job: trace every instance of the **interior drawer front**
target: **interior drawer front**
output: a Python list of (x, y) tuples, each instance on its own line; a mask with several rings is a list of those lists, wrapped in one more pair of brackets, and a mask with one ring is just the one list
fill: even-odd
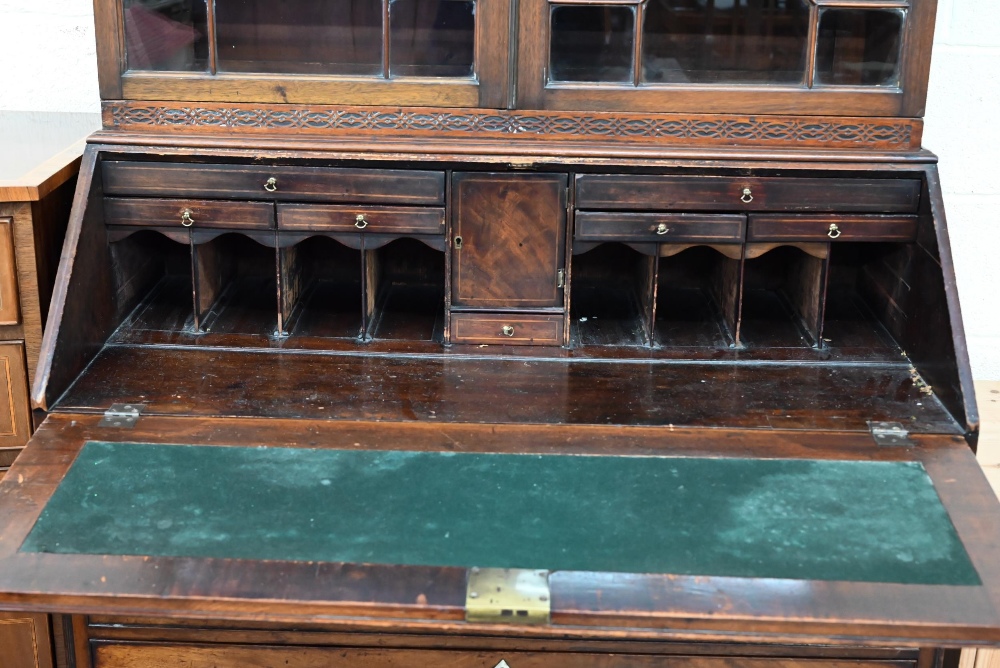
[(444, 208), (367, 207), (282, 204), (278, 206), (278, 227), (283, 230), (308, 231), (360, 232), (394, 234), (443, 234), (445, 230), (445, 213)]
[(732, 177), (614, 175), (581, 175), (577, 177), (576, 203), (579, 209), (620, 210), (752, 211), (828, 211), (890, 213), (915, 213), (919, 202), (920, 182), (916, 180), (759, 177), (754, 178)]
[(17, 325), (20, 321), (18, 282), (16, 269), (15, 248), (13, 232), (13, 218), (4, 216), (0, 221), (0, 325)]
[(274, 205), (266, 202), (233, 202), (204, 200), (105, 198), (105, 221), (109, 225), (172, 227), (243, 229), (270, 229), (274, 227)]
[(94, 648), (95, 668), (242, 668), (248, 666), (281, 666), (285, 668), (325, 668), (332, 666), (375, 668), (413, 668), (417, 666), (437, 666), (451, 668), (494, 668), (504, 662), (512, 668), (806, 668), (912, 668), (915, 662), (898, 660), (772, 658), (768, 657), (650, 655), (613, 653), (545, 652), (490, 650), (383, 649), (302, 646), (294, 647), (230, 645), (120, 644), (96, 642)]
[(444, 173), (403, 170), (385, 170), (284, 166), (187, 164), (108, 161), (103, 164), (104, 190), (107, 195), (180, 196), (214, 198), (237, 198), (426, 205), (444, 204)]
[(452, 339), (453, 343), (511, 345), (561, 345), (563, 341), (563, 316), (559, 314), (502, 314), (452, 313)]
[(671, 243), (679, 242), (740, 243), (743, 239), (745, 217), (739, 214), (720, 215), (608, 212), (578, 212), (575, 219), (575, 238), (584, 241), (633, 241)]
[(750, 215), (747, 237), (749, 241), (884, 241), (910, 242), (916, 239), (917, 216), (808, 216), (768, 215)]

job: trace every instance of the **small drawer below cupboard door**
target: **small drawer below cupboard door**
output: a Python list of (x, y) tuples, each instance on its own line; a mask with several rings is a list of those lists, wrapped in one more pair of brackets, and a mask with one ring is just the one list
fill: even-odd
[(478, 313), (452, 312), (452, 342), (460, 344), (513, 345), (559, 346), (563, 341), (564, 318), (562, 314), (528, 314)]
[(0, 218), (0, 325), (17, 325), (20, 321), (18, 287), (13, 230), (13, 219), (9, 217)]
[(15, 447), (22, 446), (27, 442), (30, 435), (30, 418), (24, 348), (20, 343), (0, 343), (0, 447)]

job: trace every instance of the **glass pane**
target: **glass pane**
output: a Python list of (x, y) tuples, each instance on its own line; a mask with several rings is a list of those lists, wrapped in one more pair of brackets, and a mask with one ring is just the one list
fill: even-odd
[(841, 9), (827, 9), (822, 11), (819, 26), (815, 81), (819, 84), (890, 86), (898, 84), (898, 63), (904, 14), (902, 10), (889, 9), (875, 10)]
[(215, 0), (218, 49), (218, 70), (233, 72), (369, 75), (382, 75), (382, 3), (371, 0)]
[(584, 6), (562, 5), (553, 8), (551, 16), (551, 43), (549, 81), (578, 82), (631, 82), (635, 20), (633, 7), (590, 5)]
[(475, 26), (475, 3), (471, 0), (390, 0), (390, 32), (391, 38), (390, 75), (395, 76), (451, 77), (471, 77), (473, 73)]
[(136, 70), (205, 71), (208, 67), (207, 15), (205, 0), (125, 0), (123, 5), (126, 46), (126, 56), (129, 69)]
[(810, 13), (806, 0), (649, 0), (643, 28), (643, 83), (719, 83), (796, 84), (804, 81)]

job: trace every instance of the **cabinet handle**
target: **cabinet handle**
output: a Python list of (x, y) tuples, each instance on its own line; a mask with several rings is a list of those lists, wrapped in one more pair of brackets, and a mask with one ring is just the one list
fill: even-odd
[(187, 209), (182, 212), (181, 219), (181, 225), (185, 227), (191, 227), (195, 222), (192, 216), (191, 210)]
[(743, 203), (748, 204), (752, 202), (754, 198), (753, 197), (752, 192), (750, 188), (744, 188), (740, 199)]
[(837, 224), (833, 223), (834, 224), (830, 224), (828, 231), (828, 237), (832, 239), (836, 239), (841, 236), (841, 232)]
[(359, 229), (364, 229), (370, 224), (366, 220), (364, 214), (357, 214), (355, 221), (355, 227)]
[(277, 189), (277, 181), (275, 177), (270, 177), (264, 185), (264, 189), (268, 192), (275, 192)]
[(510, 325), (504, 325), (501, 330), (503, 335), (509, 337), (514, 337), (514, 327)]
[(668, 226), (664, 223), (660, 223), (655, 230), (657, 235), (663, 235), (668, 234), (669, 230)]

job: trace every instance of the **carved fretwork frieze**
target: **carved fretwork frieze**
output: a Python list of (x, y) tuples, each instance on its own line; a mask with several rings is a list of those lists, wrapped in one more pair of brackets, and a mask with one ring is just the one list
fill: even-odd
[(920, 122), (912, 119), (787, 116), (662, 115), (606, 112), (533, 112), (488, 110), (392, 109), (286, 106), (263, 107), (243, 104), (208, 104), (113, 102), (105, 104), (105, 128), (121, 131), (155, 133), (309, 135), (342, 138), (356, 137), (445, 138), (543, 140), (556, 141), (644, 143), (662, 146), (702, 145), (744, 147), (870, 149), (893, 151), (911, 151), (920, 148)]

